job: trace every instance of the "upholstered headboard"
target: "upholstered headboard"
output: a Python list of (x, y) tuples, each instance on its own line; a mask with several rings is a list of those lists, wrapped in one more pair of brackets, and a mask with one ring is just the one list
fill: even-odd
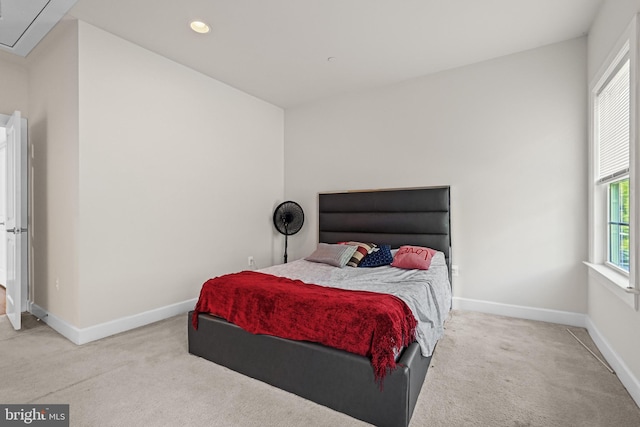
[(323, 193), (319, 193), (319, 242), (332, 243), (351, 240), (384, 244), (390, 244), (393, 249), (403, 245), (424, 246), (439, 250), (445, 254), (451, 280), (450, 190), (450, 186), (421, 188)]

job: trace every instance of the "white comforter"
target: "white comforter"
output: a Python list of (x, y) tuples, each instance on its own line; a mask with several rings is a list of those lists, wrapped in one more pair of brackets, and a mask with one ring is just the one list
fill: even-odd
[(444, 333), (443, 325), (448, 315), (451, 303), (451, 290), (444, 254), (438, 252), (433, 258), (429, 270), (406, 270), (388, 266), (371, 268), (335, 267), (325, 264), (299, 260), (286, 264), (277, 265), (259, 270), (264, 273), (295, 279), (308, 283), (345, 289), (370, 291), (394, 295), (403, 300), (412, 311), (418, 322), (416, 338), (420, 346), (422, 355), (427, 356), (431, 355), (437, 341)]

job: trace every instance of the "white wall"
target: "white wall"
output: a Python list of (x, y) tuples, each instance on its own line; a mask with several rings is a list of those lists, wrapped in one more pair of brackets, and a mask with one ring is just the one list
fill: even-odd
[(5, 52), (0, 52), (0, 114), (10, 115), (16, 110), (21, 111), (23, 117), (28, 117), (28, 75), (24, 59)]
[(90, 326), (198, 297), (203, 282), (210, 277), (247, 268), (247, 256), (255, 256), (257, 268), (272, 264), (275, 235), (271, 221), (272, 209), (284, 195), (283, 110), (80, 21), (79, 26), (79, 273), (79, 327)]
[[(31, 179), (31, 236), (34, 250), (31, 262), (33, 290), (32, 299), (40, 307), (70, 324), (77, 325), (79, 321), (78, 244), (78, 109), (78, 50), (77, 23), (73, 20), (64, 20), (56, 26), (28, 56), (29, 82), (29, 141), (33, 147), (34, 157), (32, 161), (33, 173)], [(59, 285), (56, 289), (56, 279)]]
[(202, 283), (210, 277), (246, 268), (249, 254), (255, 258), (257, 267), (273, 264), (280, 241), (271, 224), (272, 208), (284, 198), (283, 110), (109, 34), (90, 25), (70, 19), (59, 24), (27, 58), (28, 74), (29, 133), (35, 151), (33, 185), (34, 301), (63, 329), (78, 338), (78, 331), (197, 298)]
[(581, 38), (413, 80), (398, 85), (345, 96), (287, 110), (285, 124), (285, 195), (303, 205), (309, 218), (302, 232), (290, 239), (291, 259), (300, 258), (311, 252), (317, 241), (317, 192), (337, 190), (452, 185), (452, 205), (453, 263), (459, 265), (461, 275), (453, 279), (455, 297), (582, 313), (587, 309), (585, 267), (581, 264), (587, 257), (586, 178), (586, 38)]
[[(627, 366), (637, 382), (640, 378), (640, 312), (636, 311), (594, 280), (590, 279), (588, 285), (588, 297), (589, 301), (588, 314), (591, 320), (611, 348)], [(640, 12), (640, 0), (617, 0), (603, 3), (589, 34), (588, 43), (588, 74), (590, 81), (596, 74), (618, 39), (626, 29), (634, 14)], [(636, 386), (640, 391), (640, 382)]]

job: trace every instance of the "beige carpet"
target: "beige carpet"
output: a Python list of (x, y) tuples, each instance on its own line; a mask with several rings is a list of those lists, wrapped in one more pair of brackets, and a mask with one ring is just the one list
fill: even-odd
[[(186, 314), (82, 346), (76, 346), (30, 316), (24, 316), (25, 330), (13, 332), (5, 317), (0, 317), (0, 403), (70, 403), (71, 426), (334, 426), (362, 426), (362, 422), (188, 354), (186, 339)], [(581, 426), (640, 426), (640, 411), (615, 375), (611, 374), (566, 331), (564, 326), (454, 310), (448, 323), (446, 337), (439, 342), (410, 426)], [(570, 328), (584, 341), (594, 348), (585, 330)]]

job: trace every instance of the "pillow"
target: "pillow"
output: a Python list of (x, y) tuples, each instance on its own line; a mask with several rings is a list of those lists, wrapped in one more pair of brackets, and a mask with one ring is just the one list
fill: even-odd
[(309, 256), (305, 259), (309, 261), (327, 264), (342, 268), (347, 264), (357, 249), (357, 246), (319, 243), (317, 249)]
[(391, 266), (406, 269), (416, 269), (427, 270), (430, 266), (433, 255), (437, 252), (433, 249), (416, 246), (401, 246), (398, 250), (393, 259)]
[(374, 248), (372, 252), (365, 256), (362, 260), (358, 265), (358, 267), (375, 267), (387, 265), (391, 264), (393, 260), (393, 257), (391, 253), (390, 245), (379, 245)]
[(348, 260), (347, 265), (353, 267), (357, 267), (361, 260), (373, 250), (377, 246), (372, 243), (365, 243), (350, 241), (347, 242), (338, 242), (338, 244), (355, 246), (356, 250), (349, 261)]

